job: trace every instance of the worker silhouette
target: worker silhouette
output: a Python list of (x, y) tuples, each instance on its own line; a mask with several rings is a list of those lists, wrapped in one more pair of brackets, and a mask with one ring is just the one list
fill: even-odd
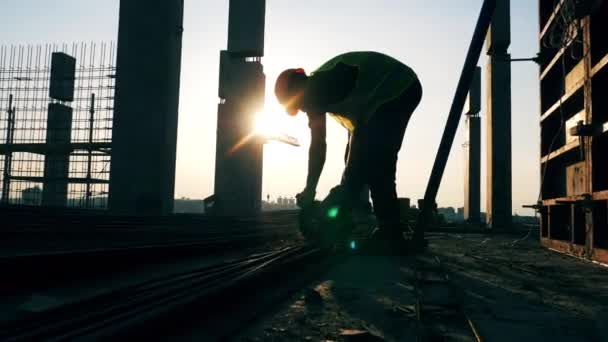
[(372, 236), (372, 241), (389, 250), (393, 248), (402, 249), (404, 242), (395, 182), (398, 155), (409, 119), (421, 100), (422, 88), (417, 76), (411, 68), (390, 56), (375, 52), (351, 52), (335, 56), (309, 75), (302, 69), (288, 69), (280, 74), (275, 84), (275, 95), (288, 114), (294, 116), (300, 111), (307, 112), (311, 134), (311, 142), (309, 150), (308, 173), (305, 189), (296, 197), (300, 207), (305, 208), (313, 203), (318, 183), (326, 158), (326, 113), (337, 121), (349, 131), (345, 168), (340, 185), (332, 190), (341, 192), (340, 215), (349, 217), (364, 186), (369, 185), (378, 227)]

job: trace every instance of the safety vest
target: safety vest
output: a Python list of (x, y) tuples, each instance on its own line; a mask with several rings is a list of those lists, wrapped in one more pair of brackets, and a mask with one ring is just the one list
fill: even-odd
[(351, 52), (336, 56), (321, 66), (310, 75), (314, 79), (315, 73), (332, 69), (340, 62), (358, 68), (358, 74), (355, 86), (348, 96), (341, 102), (329, 105), (328, 113), (343, 126), (350, 131), (354, 130), (359, 124), (366, 123), (382, 105), (398, 97), (411, 85), (417, 80), (417, 76), (413, 70), (399, 61), (389, 56), (375, 52)]

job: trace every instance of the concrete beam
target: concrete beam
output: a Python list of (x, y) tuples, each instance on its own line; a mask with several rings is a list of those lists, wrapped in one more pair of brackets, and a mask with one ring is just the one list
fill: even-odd
[(162, 215), (172, 213), (173, 208), (179, 96), (184, 0), (122, 0), (120, 6), (117, 58), (116, 92), (113, 131), (109, 203), (110, 210), (116, 213)]

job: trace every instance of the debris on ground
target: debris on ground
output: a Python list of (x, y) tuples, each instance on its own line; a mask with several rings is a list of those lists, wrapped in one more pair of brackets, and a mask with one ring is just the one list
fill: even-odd
[(320, 295), (319, 290), (312, 288), (308, 288), (306, 291), (305, 295), (304, 300), (307, 305), (323, 305), (323, 298), (321, 294)]
[(344, 341), (349, 342), (382, 342), (386, 340), (380, 335), (367, 330), (345, 329), (340, 332), (340, 336)]
[[(429, 238), (429, 250), (425, 255), (440, 259), (451, 282), (462, 292), (464, 309), (480, 338), (488, 341), (541, 340), (562, 341), (599, 341), (606, 336), (605, 321), (608, 304), (608, 272), (599, 266), (542, 248), (533, 235), (525, 239), (515, 235), (455, 234), (431, 234)], [(261, 342), (272, 341), (415, 341), (418, 336), (416, 310), (416, 278), (433, 284), (445, 281), (416, 269), (412, 258), (368, 256), (354, 254), (345, 261), (335, 265), (323, 278), (314, 282), (295, 297), (278, 312), (262, 319), (246, 333)], [(450, 292), (422, 293), (429, 299), (450, 297)], [(263, 329), (269, 327), (282, 327), (275, 330)]]

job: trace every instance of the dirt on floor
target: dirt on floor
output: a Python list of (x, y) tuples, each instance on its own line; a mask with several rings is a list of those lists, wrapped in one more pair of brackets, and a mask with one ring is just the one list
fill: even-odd
[[(534, 340), (569, 341), (608, 341), (608, 268), (577, 259), (542, 248), (534, 231), (517, 235), (451, 234), (445, 233), (428, 235), (430, 245), (427, 255), (438, 259), (449, 276), (451, 284), (462, 292), (462, 308), (483, 341), (525, 341)], [(412, 256), (399, 257), (365, 256), (354, 253), (335, 265), (325, 276), (317, 280), (301, 291), (278, 311), (261, 319), (234, 339), (240, 341), (415, 341), (419, 331), (415, 307), (417, 295), (412, 274), (416, 257)]]

